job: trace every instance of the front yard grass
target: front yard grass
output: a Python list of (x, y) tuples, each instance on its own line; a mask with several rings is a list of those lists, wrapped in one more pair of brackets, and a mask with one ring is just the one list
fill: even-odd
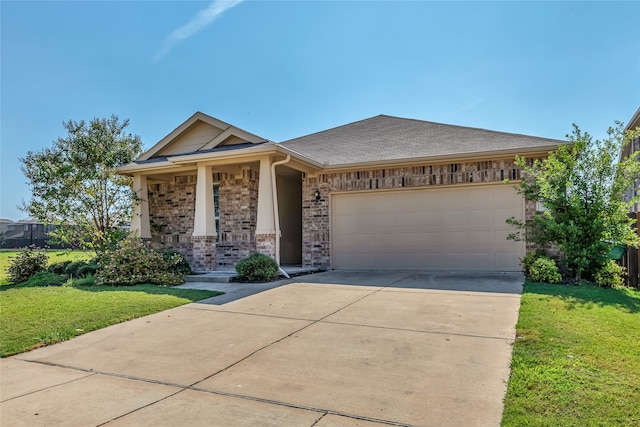
[[(67, 250), (47, 250), (47, 256), (50, 264), (67, 261), (88, 261), (94, 257), (95, 257), (95, 253), (91, 251)], [(8, 269), (11, 258), (16, 256), (21, 250), (3, 249), (0, 252), (0, 284), (6, 284), (8, 277), (7, 269)]]
[(640, 394), (640, 290), (551, 285), (526, 282), (524, 287), (512, 360), (512, 370), (507, 390), (502, 426), (621, 426), (640, 425), (640, 405), (638, 401)]
[(141, 285), (125, 287), (93, 286), (26, 286), (20, 284), (0, 286), (0, 358), (69, 339), (75, 336), (111, 325), (221, 294), (213, 291), (169, 288), (152, 285)]

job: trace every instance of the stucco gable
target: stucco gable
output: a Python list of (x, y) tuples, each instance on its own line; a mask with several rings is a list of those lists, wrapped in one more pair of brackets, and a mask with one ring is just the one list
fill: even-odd
[(205, 152), (218, 147), (241, 144), (259, 144), (268, 140), (200, 112), (197, 112), (139, 157), (137, 161), (143, 161), (151, 159), (190, 153)]

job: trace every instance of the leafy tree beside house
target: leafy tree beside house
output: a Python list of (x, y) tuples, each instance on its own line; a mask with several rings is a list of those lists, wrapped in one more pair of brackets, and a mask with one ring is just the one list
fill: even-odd
[(117, 175), (114, 168), (131, 161), (142, 151), (141, 137), (124, 132), (130, 122), (126, 119), (121, 122), (116, 115), (106, 118), (95, 118), (88, 123), (84, 121), (76, 122), (71, 120), (62, 124), (68, 133), (66, 137), (58, 138), (50, 148), (28, 153), (21, 161), (21, 167), (32, 189), (31, 200), (22, 204), (21, 209), (46, 224), (60, 225), (50, 236), (54, 239), (72, 246), (101, 252), (120, 239), (123, 234), (121, 226), (130, 219), (130, 210), (135, 193), (131, 189), (131, 178)]
[(523, 157), (516, 158), (518, 165), (522, 167), (526, 176), (516, 188), (528, 200), (537, 202), (543, 209), (535, 213), (533, 220), (525, 222), (512, 218), (507, 221), (518, 229), (508, 237), (515, 240), (524, 240), (542, 247), (553, 245), (560, 251), (562, 263), (568, 274), (579, 280), (592, 278), (608, 264), (607, 255), (616, 243), (637, 247), (640, 242), (632, 226), (634, 221), (627, 215), (630, 207), (638, 198), (625, 203), (622, 196), (633, 184), (640, 174), (640, 160), (638, 153), (620, 161), (621, 148), (638, 134), (638, 130), (624, 132), (622, 123), (616, 122), (615, 126), (609, 129), (605, 139), (594, 141), (591, 136), (574, 125), (573, 133), (568, 135), (569, 144), (561, 146), (546, 159), (529, 162)]

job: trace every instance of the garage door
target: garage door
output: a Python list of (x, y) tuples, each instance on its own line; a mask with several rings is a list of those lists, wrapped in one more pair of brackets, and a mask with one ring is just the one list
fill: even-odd
[(438, 189), (402, 190), (331, 195), (331, 251), (332, 269), (410, 269), (516, 271), (520, 270), (519, 259), (524, 253), (524, 244), (506, 240), (507, 235), (514, 230), (504, 222), (509, 217), (523, 218), (524, 202), (512, 187), (507, 185)]

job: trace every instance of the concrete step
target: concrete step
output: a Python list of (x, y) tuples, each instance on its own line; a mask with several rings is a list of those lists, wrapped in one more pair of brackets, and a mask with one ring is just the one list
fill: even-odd
[(194, 282), (217, 283), (226, 283), (230, 282), (231, 278), (237, 277), (235, 272), (217, 272), (213, 273), (195, 274), (186, 276), (185, 282)]

